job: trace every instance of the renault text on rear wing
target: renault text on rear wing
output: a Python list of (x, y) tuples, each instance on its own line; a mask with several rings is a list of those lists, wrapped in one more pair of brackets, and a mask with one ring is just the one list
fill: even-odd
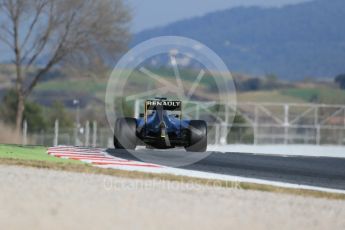
[(182, 103), (181, 101), (174, 101), (150, 100), (146, 100), (145, 102), (145, 106), (146, 110), (158, 110), (158, 109), (174, 111), (181, 111)]

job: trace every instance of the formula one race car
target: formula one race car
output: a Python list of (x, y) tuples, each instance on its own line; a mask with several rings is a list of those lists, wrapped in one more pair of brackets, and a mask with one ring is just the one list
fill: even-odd
[(182, 101), (170, 101), (165, 98), (157, 98), (155, 99), (145, 101), (145, 111), (138, 119), (132, 118), (119, 118), (116, 120), (114, 132), (114, 147), (121, 149), (135, 149), (137, 145), (145, 145), (150, 148), (155, 148), (162, 149), (173, 148), (178, 146), (183, 147), (188, 151), (197, 152), (205, 152), (207, 147), (207, 125), (205, 121), (199, 120), (188, 120), (182, 119)]

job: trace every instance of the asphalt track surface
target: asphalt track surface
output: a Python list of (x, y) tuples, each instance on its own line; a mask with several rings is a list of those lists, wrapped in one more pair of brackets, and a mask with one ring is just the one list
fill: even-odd
[[(205, 158), (190, 165), (179, 167), (184, 169), (228, 175), (237, 176), (283, 182), (321, 187), (345, 190), (345, 158), (315, 157), (295, 156), (265, 155), (241, 153), (233, 153), (209, 152), (209, 155)], [(175, 155), (190, 154), (184, 151), (168, 150), (164, 150), (157, 153), (168, 162), (175, 159)], [(109, 149), (106, 151), (112, 155), (130, 160), (143, 161), (132, 155), (121, 150)], [(148, 150), (136, 150), (136, 154), (147, 154), (151, 156), (152, 151)], [(157, 162), (153, 157), (151, 163), (157, 163), (167, 165), (163, 162)]]

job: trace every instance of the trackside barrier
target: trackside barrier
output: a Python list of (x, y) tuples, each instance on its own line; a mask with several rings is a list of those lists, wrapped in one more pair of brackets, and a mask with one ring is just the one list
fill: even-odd
[[(239, 103), (235, 106), (227, 105), (220, 105), (221, 111), (217, 113), (212, 112), (212, 104), (203, 107), (195, 105), (195, 111), (192, 112), (184, 110), (183, 118), (188, 119), (199, 119), (206, 120), (208, 124), (208, 140), (209, 144), (223, 145), (230, 144), (248, 144), (252, 145), (273, 144), (283, 144), (287, 145), (294, 144), (317, 145), (345, 145), (345, 105), (296, 104), (258, 103)], [(96, 121), (80, 124), (70, 128), (60, 128), (58, 121), (53, 125), (51, 130), (44, 131), (40, 130), (34, 132), (28, 133), (29, 128), (27, 122), (24, 120), (22, 130), (22, 143), (27, 144), (28, 135), (30, 135), (30, 143), (34, 144), (50, 146), (51, 145), (66, 145), (112, 147), (113, 135), (112, 130), (108, 127), (99, 127)], [(134, 113), (138, 116), (141, 110), (142, 103), (136, 101), (134, 104)]]

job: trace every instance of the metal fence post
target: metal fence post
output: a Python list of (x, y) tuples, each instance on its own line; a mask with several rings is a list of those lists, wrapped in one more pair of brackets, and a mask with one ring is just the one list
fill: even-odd
[(219, 124), (216, 124), (215, 127), (215, 145), (219, 145), (219, 139), (220, 139), (219, 135), (220, 131), (219, 132), (220, 127)]
[(136, 99), (138, 100), (135, 100), (134, 111), (134, 116), (135, 118), (139, 118), (140, 114), (140, 100)]
[(196, 119), (199, 120), (200, 118), (200, 106), (197, 102), (196, 107)]
[(289, 140), (289, 106), (290, 105), (286, 104), (284, 106), (284, 143), (285, 145), (288, 144)]
[(57, 146), (58, 145), (58, 141), (59, 127), (59, 121), (57, 120), (55, 120), (54, 131), (54, 135), (53, 146)]
[(23, 145), (27, 145), (27, 122), (25, 119), (23, 122), (23, 128), (22, 133), (23, 131), (22, 136), (22, 143)]
[(74, 145), (77, 146), (79, 145), (78, 139), (78, 135), (79, 129), (77, 123), (75, 123), (74, 132)]
[(317, 106), (315, 106), (314, 115), (314, 125), (316, 128), (318, 124), (319, 126), (319, 107)]
[(114, 147), (113, 146), (113, 139), (110, 137), (108, 137), (107, 143), (107, 147), (110, 148)]
[(228, 125), (229, 123), (229, 107), (226, 103), (224, 106), (225, 106), (224, 110), (225, 109), (224, 113), (225, 112), (224, 122)]
[(89, 139), (90, 141), (90, 122), (88, 121), (86, 121), (85, 130), (85, 146), (89, 146), (90, 144)]
[(320, 125), (317, 125), (316, 130), (316, 145), (320, 145), (321, 135)]
[(258, 143), (258, 111), (259, 113), (258, 108), (258, 107), (259, 106), (255, 105), (254, 110), (254, 145), (257, 145)]
[(93, 121), (93, 134), (92, 143), (92, 147), (96, 147), (97, 145), (97, 122), (95, 121)]
[(220, 143), (222, 145), (226, 145), (227, 143), (227, 128), (228, 128), (226, 123), (224, 122), (222, 122), (220, 132), (221, 130), (221, 134)]

